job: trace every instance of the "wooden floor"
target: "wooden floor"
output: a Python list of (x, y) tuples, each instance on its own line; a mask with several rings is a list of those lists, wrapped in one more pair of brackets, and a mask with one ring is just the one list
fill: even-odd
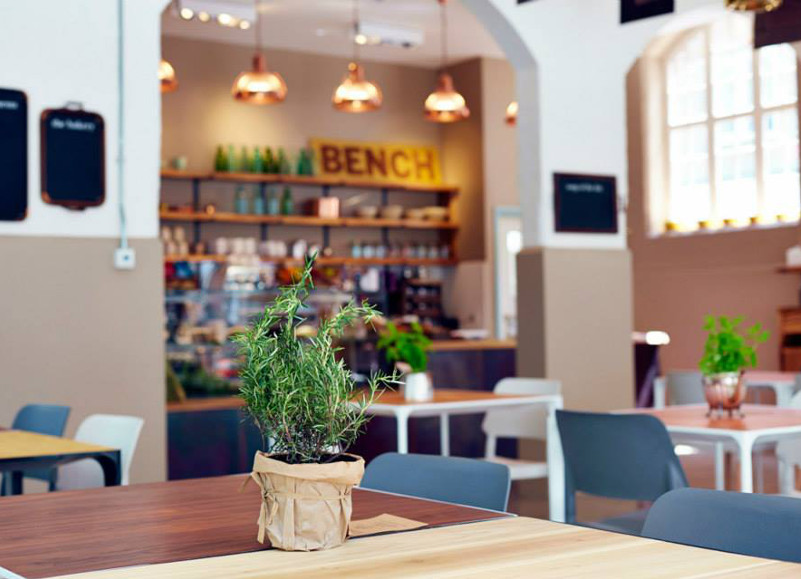
[[(547, 486), (543, 481), (513, 481), (509, 507), (509, 511), (525, 516), (544, 518), (548, 517)], [(577, 498), (577, 512), (579, 521), (592, 521), (625, 513), (638, 508), (635, 502), (600, 498), (580, 494)], [(681, 462), (689, 480), (690, 486), (698, 488), (714, 488), (714, 464), (712, 450), (701, 447), (698, 454), (681, 457)], [(764, 492), (770, 494), (778, 492), (777, 469), (775, 454), (767, 451), (764, 455)], [(727, 476), (727, 490), (736, 490), (739, 483), (738, 463), (735, 458), (729, 465)]]

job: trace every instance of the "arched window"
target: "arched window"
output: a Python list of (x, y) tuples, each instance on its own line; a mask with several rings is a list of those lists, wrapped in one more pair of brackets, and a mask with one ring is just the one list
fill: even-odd
[(665, 175), (669, 183), (666, 214), (668, 230), (689, 230), (798, 220), (801, 213), (801, 178), (799, 172), (798, 83), (796, 52), (789, 44), (781, 44), (754, 50), (752, 46), (751, 20), (734, 17), (685, 33), (673, 45), (664, 57), (665, 116)]

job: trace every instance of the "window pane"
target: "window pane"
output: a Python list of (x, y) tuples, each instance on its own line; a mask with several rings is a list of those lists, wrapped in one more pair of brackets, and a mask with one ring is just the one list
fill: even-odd
[(721, 219), (734, 219), (743, 220), (757, 215), (758, 209), (756, 166), (755, 126), (753, 117), (749, 116), (715, 122), (716, 202), (717, 216)]
[(762, 147), (764, 190), (765, 203), (763, 212), (768, 216), (781, 215), (790, 218), (797, 219), (801, 210), (801, 177), (799, 173), (799, 149), (798, 116), (794, 108), (762, 114)]
[(751, 22), (747, 19), (733, 16), (714, 25), (711, 30), (711, 43), (710, 47), (712, 94), (712, 112), (715, 117), (721, 117), (750, 112), (754, 109), (753, 49), (751, 45), (751, 35), (749, 29), (743, 27), (743, 22)]
[(797, 59), (795, 50), (788, 44), (767, 46), (759, 50), (760, 84), (760, 98), (762, 107), (771, 107), (792, 104), (797, 101)]
[(698, 32), (688, 39), (672, 53), (667, 64), (668, 122), (670, 126), (677, 126), (707, 120), (707, 78), (705, 36), (703, 32)]
[(681, 224), (697, 225), (698, 221), (707, 220), (711, 217), (711, 204), (709, 180), (709, 150), (707, 129), (704, 124), (670, 130), (670, 168), (671, 186), (668, 219), (673, 222)]

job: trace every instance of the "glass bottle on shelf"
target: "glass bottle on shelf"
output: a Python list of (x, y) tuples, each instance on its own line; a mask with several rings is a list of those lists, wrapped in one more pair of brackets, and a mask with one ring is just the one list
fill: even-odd
[(257, 215), (264, 215), (266, 212), (266, 207), (265, 198), (263, 194), (255, 187), (254, 188), (252, 194), (252, 212)]
[(277, 193), (273, 187), (267, 187), (267, 213), (270, 215), (279, 215), (281, 212), (281, 205), (279, 197)]
[(276, 161), (277, 169), (276, 173), (283, 174), (291, 174), (291, 167), (283, 147), (279, 147), (278, 152), (277, 160)]
[(237, 214), (246, 214), (250, 213), (249, 208), (250, 204), (249, 199), (247, 192), (243, 186), (238, 186), (236, 189), (234, 201), (234, 209)]
[(259, 147), (254, 147), (250, 170), (254, 173), (262, 173), (264, 170), (264, 164), (262, 156)]
[(275, 168), (275, 157), (273, 154), (272, 150), (269, 146), (265, 147), (264, 162), (263, 160), (264, 167), (263, 169), (265, 173), (272, 174), (277, 173), (277, 170)]
[(217, 172), (223, 172), (227, 170), (228, 164), (227, 156), (222, 145), (218, 145), (215, 155), (214, 164), (214, 170)]
[(237, 169), (237, 162), (234, 145), (230, 144), (229, 146), (228, 144), (227, 164), (226, 170), (229, 172), (235, 172)]
[(290, 187), (285, 187), (284, 190), (281, 202), (281, 213), (284, 215), (293, 215), (294, 211), (293, 201)]
[(358, 241), (353, 241), (351, 247), (351, 258), (358, 259), (363, 257), (361, 243)]
[(248, 151), (247, 147), (242, 146), (241, 151), (241, 156), (239, 162), (239, 170), (243, 172), (249, 172), (251, 169), (251, 160)]

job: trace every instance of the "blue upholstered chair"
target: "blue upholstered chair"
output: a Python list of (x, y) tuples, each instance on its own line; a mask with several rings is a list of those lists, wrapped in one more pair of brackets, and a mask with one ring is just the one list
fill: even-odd
[[(688, 486), (686, 476), (677, 457), (665, 426), (656, 417), (633, 414), (604, 414), (564, 411), (557, 411), (556, 415), (565, 461), (566, 505), (565, 521), (569, 523), (576, 523), (575, 495), (577, 491), (608, 498), (652, 502), (668, 491)], [(610, 531), (639, 535), (647, 514), (647, 509), (585, 525)]]
[(474, 459), (429, 455), (386, 453), (376, 457), (367, 467), (360, 487), (498, 511), (506, 511), (510, 487), (510, 472), (507, 466)]
[(642, 534), (645, 537), (744, 555), (801, 563), (801, 499), (786, 497), (702, 489), (680, 489), (665, 494), (654, 503), (648, 515)]
[[(31, 404), (21, 408), (16, 415), (12, 424), (12, 429), (26, 431), (55, 436), (63, 436), (70, 410), (68, 406), (37, 404)], [(57, 473), (56, 469), (37, 469), (24, 472), (24, 477), (41, 480), (48, 482), (49, 490), (55, 490)], [(9, 482), (4, 478), (0, 494), (5, 495), (8, 490), (6, 486)]]

